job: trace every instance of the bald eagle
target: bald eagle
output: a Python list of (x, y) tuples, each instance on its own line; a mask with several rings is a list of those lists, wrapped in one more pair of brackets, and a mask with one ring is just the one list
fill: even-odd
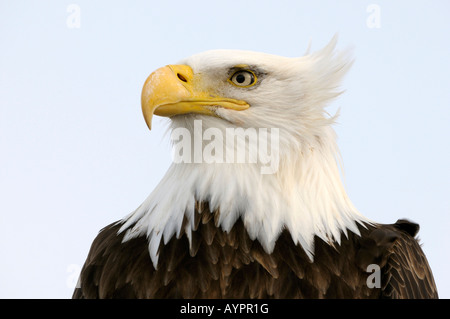
[(102, 229), (94, 240), (80, 276), (73, 298), (437, 298), (438, 294), (428, 262), (416, 238), (419, 226), (407, 220), (399, 220), (393, 224), (382, 224), (369, 220), (356, 209), (347, 195), (341, 180), (340, 158), (332, 125), (337, 117), (326, 113), (325, 107), (340, 94), (339, 83), (353, 62), (349, 52), (336, 50), (336, 37), (320, 51), (293, 58), (254, 52), (233, 50), (214, 50), (194, 55), (173, 65), (168, 65), (153, 72), (145, 82), (142, 93), (142, 110), (149, 129), (154, 115), (169, 117), (174, 149), (174, 160), (164, 177), (150, 195), (134, 212)]

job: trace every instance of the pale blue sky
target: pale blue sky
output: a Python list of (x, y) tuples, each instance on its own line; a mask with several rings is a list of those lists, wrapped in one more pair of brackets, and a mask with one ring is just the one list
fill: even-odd
[[(340, 106), (341, 114), (336, 129), (345, 168), (347, 190), (356, 207), (372, 220), (390, 224), (405, 216), (421, 225), (420, 237), (434, 273), (441, 297), (450, 298), (450, 259), (447, 246), (450, 241), (450, 149), (450, 62), (449, 23), (450, 1), (438, 1), (163, 1), (14, 1), (0, 0), (0, 222), (2, 228), (0, 235), (0, 298), (66, 298), (71, 297), (76, 270), (83, 264), (92, 241), (101, 228), (133, 211), (155, 187), (171, 161), (168, 137), (164, 137), (164, 119), (156, 118), (150, 133), (141, 114), (140, 95), (143, 82), (154, 69), (208, 49), (245, 49), (289, 56), (303, 55), (311, 38), (313, 51), (324, 46), (335, 33), (339, 33), (339, 48), (353, 47), (356, 62), (342, 85), (347, 90), (329, 109), (334, 113)], [(67, 7), (74, 2), (80, 9), (80, 28), (69, 28)], [(380, 11), (380, 28), (368, 28), (369, 4), (376, 4)]]

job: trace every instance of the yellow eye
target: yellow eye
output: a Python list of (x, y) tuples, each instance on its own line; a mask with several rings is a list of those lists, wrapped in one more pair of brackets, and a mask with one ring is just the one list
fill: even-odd
[(229, 82), (230, 82), (234, 85), (241, 87), (249, 87), (255, 84), (256, 82), (256, 77), (254, 73), (248, 70), (241, 70), (236, 72), (230, 77)]

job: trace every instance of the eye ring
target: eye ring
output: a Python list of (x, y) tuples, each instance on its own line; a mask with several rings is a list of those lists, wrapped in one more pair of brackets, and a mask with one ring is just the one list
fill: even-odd
[(233, 74), (228, 80), (230, 83), (236, 86), (245, 88), (250, 87), (256, 84), (257, 80), (257, 78), (254, 72), (249, 70), (240, 70), (233, 73)]

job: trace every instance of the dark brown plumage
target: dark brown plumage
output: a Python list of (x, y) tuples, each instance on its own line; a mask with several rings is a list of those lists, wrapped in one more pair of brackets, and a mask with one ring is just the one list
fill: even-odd
[[(80, 276), (80, 287), (75, 289), (73, 298), (437, 298), (438, 294), (429, 265), (415, 237), (419, 226), (403, 219), (392, 225), (359, 226), (361, 236), (349, 232), (347, 238), (343, 233), (341, 244), (331, 245), (315, 237), (314, 263), (310, 261), (301, 247), (295, 245), (287, 231), (282, 231), (272, 254), (267, 254), (258, 242), (250, 239), (240, 219), (228, 234), (215, 226), (218, 213), (211, 213), (205, 204), (202, 210), (197, 210), (196, 229), (192, 234), (191, 247), (185, 234), (172, 238), (166, 245), (160, 244), (158, 270), (154, 269), (148, 251), (148, 241), (144, 236), (121, 243), (124, 233), (118, 234), (120, 224), (114, 223), (102, 229), (94, 241)], [(379, 265), (381, 269), (381, 288), (369, 288), (366, 281), (372, 273), (366, 271), (369, 264)]]

